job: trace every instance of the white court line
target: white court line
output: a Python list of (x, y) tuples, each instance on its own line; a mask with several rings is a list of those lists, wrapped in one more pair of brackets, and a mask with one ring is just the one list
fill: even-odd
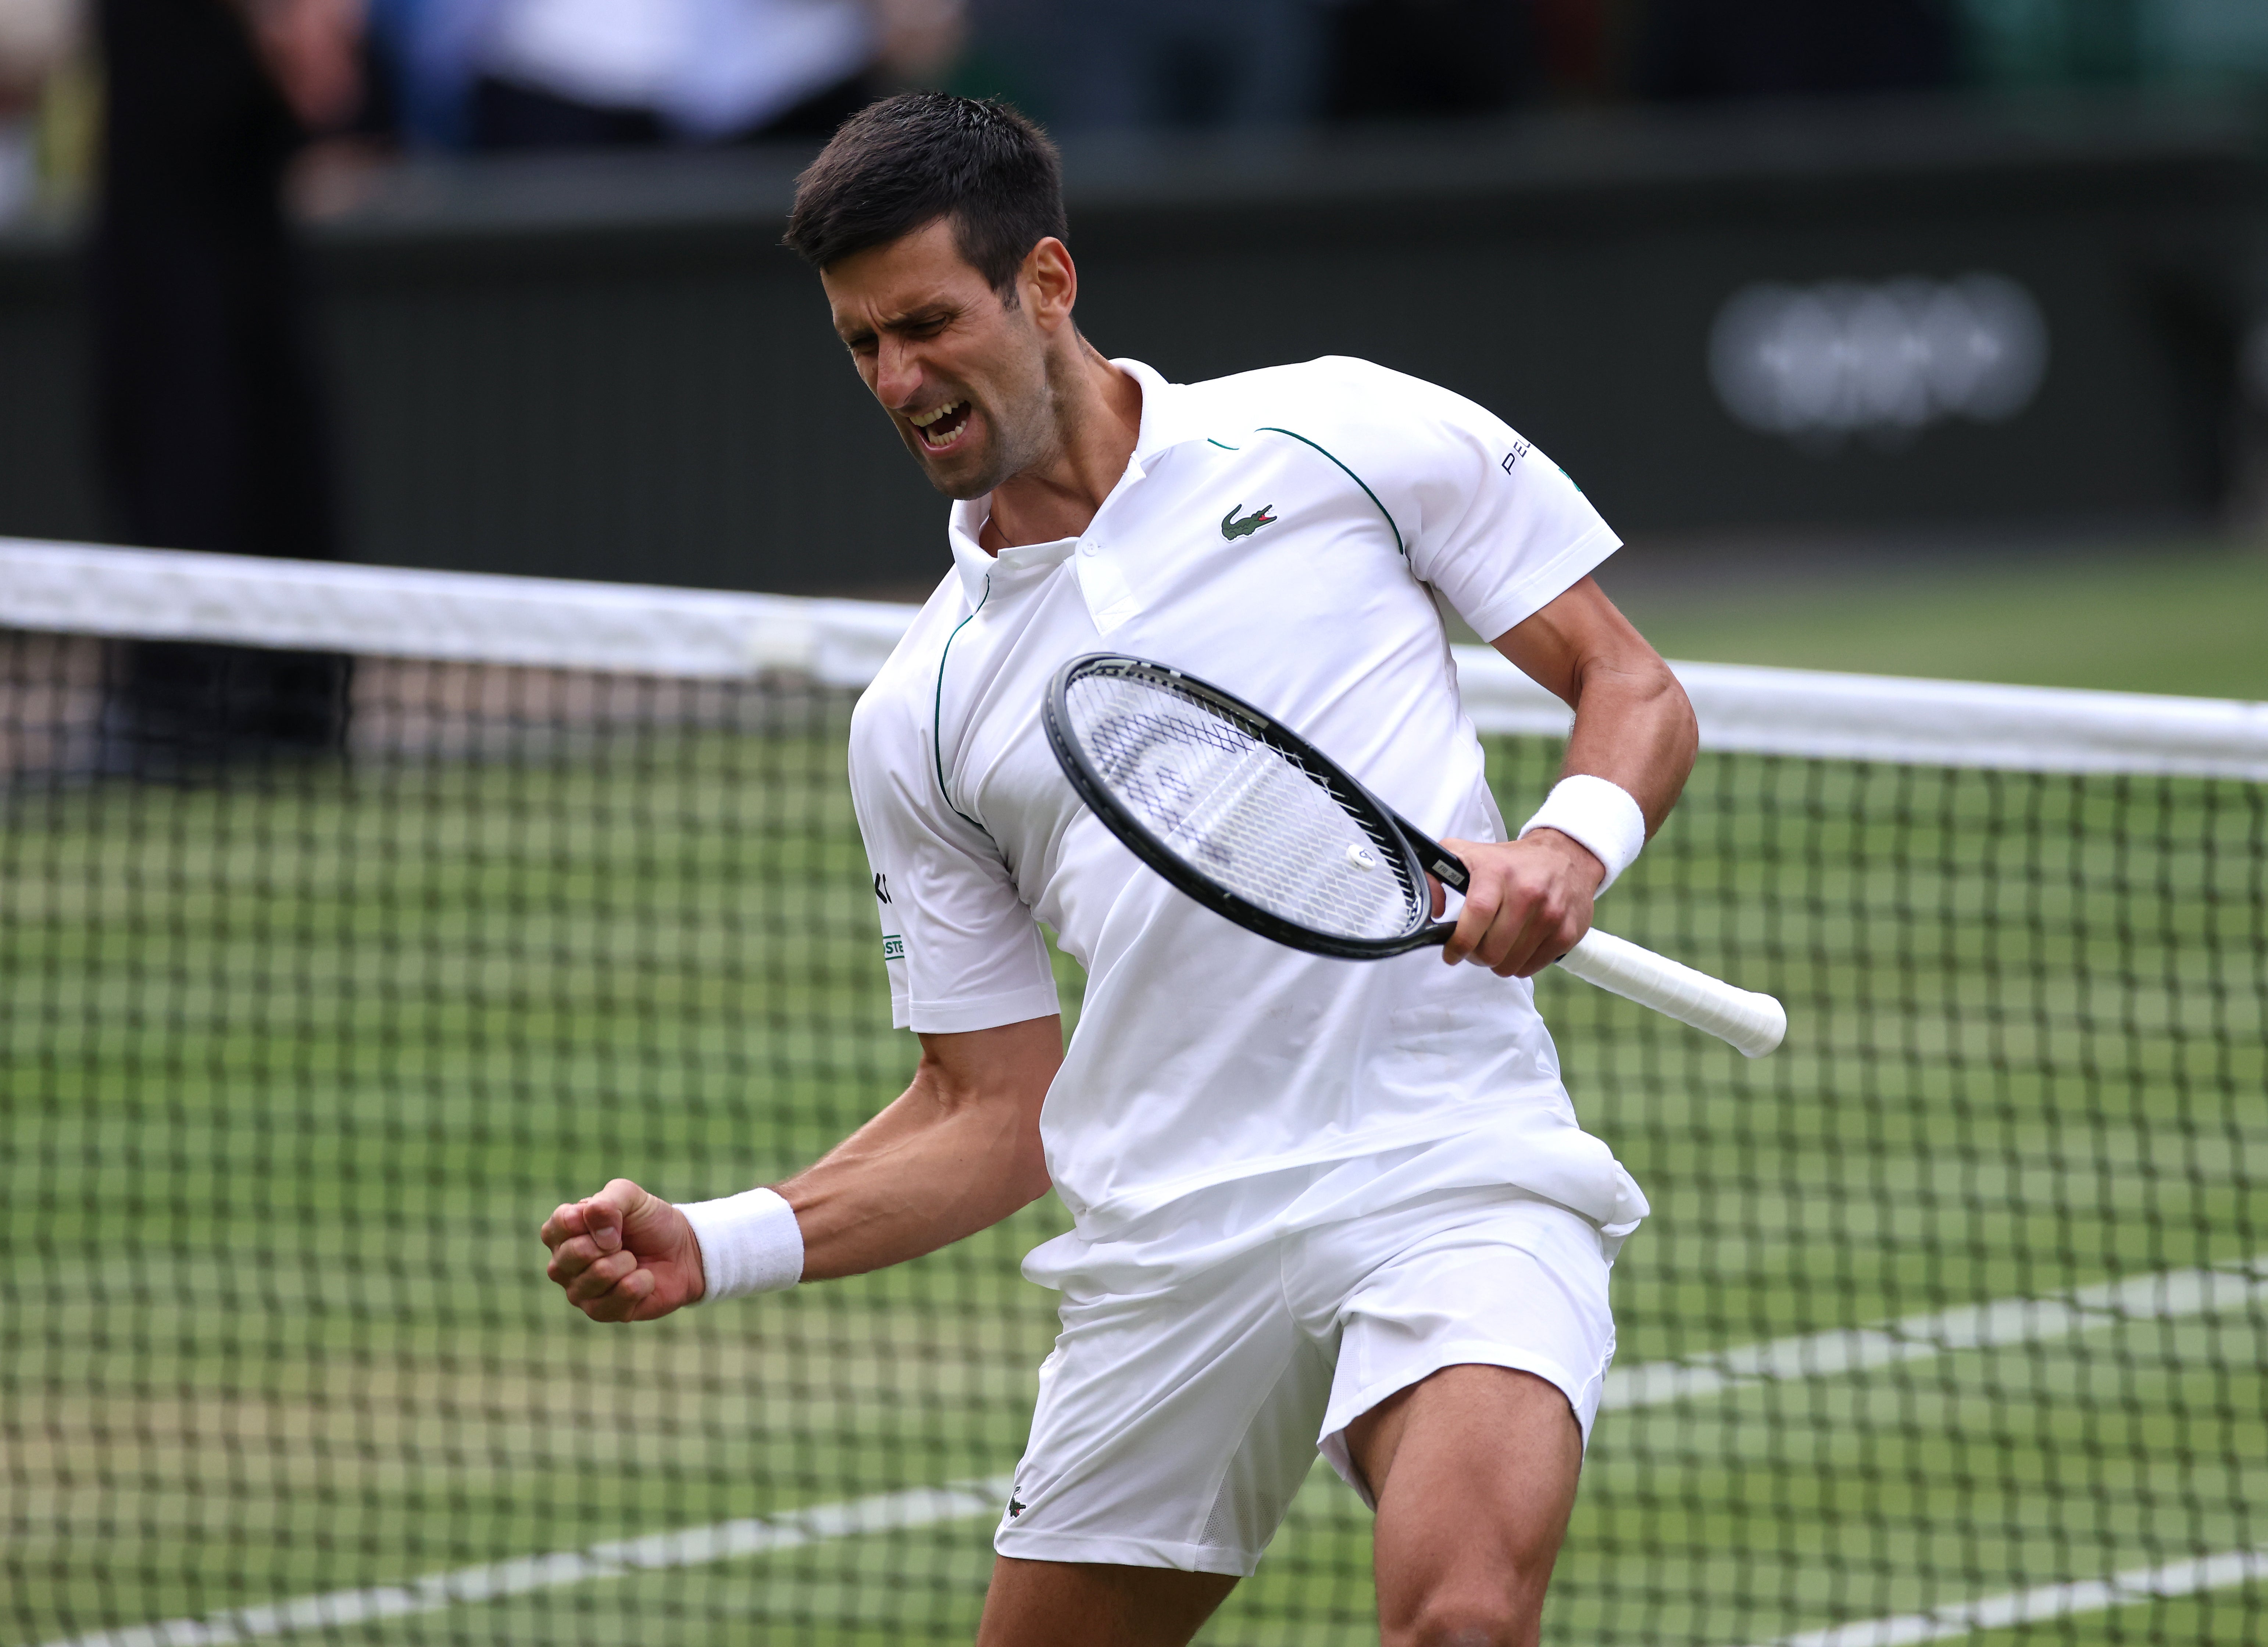
[(1873, 1327), (1795, 1336), (1675, 1361), (1610, 1371), (1602, 1398), (1602, 1408), (1651, 1407), (1764, 1383), (1835, 1376), (1955, 1352), (2038, 1342), (2124, 1322), (2161, 1320), (2268, 1305), (2268, 1254), (2213, 1268), (2162, 1272), (2033, 1298), (2007, 1299), (1906, 1318)]
[(1958, 1638), (1979, 1631), (2033, 1623), (2268, 1580), (2268, 1549), (2226, 1553), (2121, 1573), (2107, 1578), (2041, 1586), (1976, 1600), (1952, 1604), (1922, 1614), (1883, 1617), (1778, 1638), (1768, 1647), (1887, 1647)]
[[(210, 1647), (328, 1626), (336, 1628), (651, 1570), (690, 1566), (794, 1548), (822, 1540), (914, 1527), (997, 1513), (1012, 1476), (882, 1495), (764, 1518), (735, 1520), (457, 1570), (396, 1585), (340, 1591), (190, 1620), (178, 1620), (44, 1643), (44, 1647)], [(2165, 1272), (2036, 1298), (2009, 1299), (1908, 1318), (1871, 1327), (1795, 1336), (1680, 1361), (1644, 1364), (1609, 1373), (1602, 1406), (1620, 1408), (1659, 1406), (1768, 1382), (1834, 1376), (1949, 1353), (2041, 1341), (2129, 1321), (2162, 1320), (2268, 1305), (2268, 1254), (2217, 1268)], [(1773, 1647), (1869, 1647), (1941, 1636), (1830, 1636), (1794, 1637)], [(2261, 1559), (2242, 1554), (2180, 1565), (2181, 1569)], [(1913, 1621), (1880, 1621), (1852, 1629), (1911, 1626)], [(2098, 1591), (2128, 1583), (2127, 1576), (2094, 1583)], [(1975, 1607), (2010, 1604), (2022, 1598), (1999, 1598)]]
[(339, 1629), (594, 1580), (779, 1551), (829, 1540), (998, 1514), (1012, 1478), (1004, 1477), (889, 1493), (760, 1518), (740, 1519), (565, 1551), (470, 1566), (395, 1585), (335, 1591), (274, 1604), (75, 1637), (47, 1647), (196, 1647), (246, 1642), (311, 1629)]

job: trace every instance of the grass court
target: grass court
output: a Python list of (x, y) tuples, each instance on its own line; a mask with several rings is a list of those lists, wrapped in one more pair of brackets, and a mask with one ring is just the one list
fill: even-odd
[[(878, 1276), (630, 1328), (584, 1321), (543, 1281), (535, 1227), (552, 1205), (620, 1173), (681, 1200), (778, 1178), (895, 1096), (912, 1041), (889, 1029), (873, 907), (843, 776), (843, 701), (750, 689), (733, 698), (727, 725), (588, 724), (566, 739), (507, 728), (483, 754), (364, 748), (348, 768), (270, 771), (206, 786), (18, 783), (0, 826), (0, 1647), (26, 1647), (347, 1592), (365, 1599), (285, 1638), (369, 1643), (782, 1643), (964, 1642), (990, 1567), (989, 1514), (878, 1497), (1005, 1476), (1018, 1457), (1053, 1297), (1021, 1281), (1017, 1258), (1063, 1224), (1051, 1199), (971, 1242)], [(1678, 817), (1611, 896), (1610, 929), (1786, 1000), (1794, 1028), (1776, 1057), (1748, 1064), (1728, 1048), (1567, 980), (1542, 986), (1585, 1123), (1631, 1166), (1655, 1215), (1616, 1272), (1619, 1370), (1696, 1391), (1742, 1350), (1798, 1338), (1810, 1346), (1700, 1393), (1631, 1402), (1603, 1416), (1556, 1585), (1547, 1639), (1725, 1647), (2268, 1547), (2268, 795), (2257, 784), (2040, 776), (1706, 756)], [(1285, 1645), (1372, 1641), (1366, 1514), (1320, 1467), (1259, 1576), (1241, 1588), (1203, 1640)], [(2268, 1632), (2268, 1581), (2086, 1608), (1969, 1639), (2240, 1643)], [(763, 1522), (767, 1548), (723, 1558), (574, 1576), (560, 1554), (694, 1527)], [(2036, 1301), (2133, 1277), (2207, 1276), (2162, 1306), (2081, 1312), (2076, 1327)], [(1884, 1357), (1879, 1324), (2001, 1304), (2000, 1325)], [(1510, 813), (1548, 784), (1556, 749), (1523, 740), (1491, 751)], [(438, 1605), (407, 1607), (431, 1575), (482, 1570)]]

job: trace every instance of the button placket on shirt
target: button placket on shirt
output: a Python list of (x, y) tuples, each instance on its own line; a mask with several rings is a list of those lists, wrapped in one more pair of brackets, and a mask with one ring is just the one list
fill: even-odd
[(1108, 636), (1144, 609), (1123, 570), (1113, 559), (1102, 555), (1103, 542), (1092, 537), (1082, 540), (1074, 560), (1075, 570), (1084, 599), (1099, 635)]
[[(1145, 610), (1123, 568), (1103, 553), (1106, 540), (1092, 533), (1081, 539), (1073, 561), (1082, 594), (1098, 633), (1106, 636)], [(1138, 456), (1130, 458), (1121, 481), (1104, 502), (1096, 518), (1125, 509), (1127, 494), (1149, 477), (1147, 469)]]

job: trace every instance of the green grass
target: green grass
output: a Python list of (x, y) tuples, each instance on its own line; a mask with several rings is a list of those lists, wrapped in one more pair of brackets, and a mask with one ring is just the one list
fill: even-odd
[[(839, 703), (731, 734), (640, 731), (485, 761), (412, 758), (222, 788), (19, 788), (0, 822), (0, 1644), (9, 1647), (1005, 1471), (1018, 1456), (1054, 1298), (1017, 1276), (1018, 1255), (1064, 1222), (1052, 1200), (972, 1241), (887, 1274), (618, 1330), (583, 1322), (542, 1283), (534, 1226), (554, 1202), (623, 1173), (680, 1198), (717, 1194), (790, 1171), (895, 1095), (914, 1049), (888, 1026), (876, 928), (842, 776)], [(1760, 1064), (1557, 976), (1543, 991), (1577, 1105), (1646, 1186), (1657, 1212), (1616, 1269), (1623, 1362), (1637, 1363), (2268, 1252), (2259, 1187), (2268, 1174), (2268, 797), (2239, 783), (2010, 777), (1719, 756), (1705, 761), (1676, 821), (1615, 893), (1615, 929), (1787, 999), (1791, 1045)], [(1551, 1641), (1715, 1647), (2268, 1541), (2268, 1330), (2257, 1311), (2080, 1335), (1607, 1415), (1554, 1591)], [(369, 1643), (889, 1643), (966, 1641), (990, 1563), (982, 1518), (596, 1582), (329, 1632)], [(1219, 1644), (1372, 1640), (1366, 1516), (1319, 1469), (1269, 1559), (1203, 1637)], [(2024, 1641), (2258, 1640), (2268, 1599), (2258, 1586), (2036, 1627)], [(1508, 810), (1547, 783), (1556, 750), (1531, 741), (1492, 752)]]
[(1672, 553), (1631, 549), (1627, 570), (1610, 562), (1601, 574), (1606, 586), (1664, 656), (1693, 660), (2257, 700), (2268, 693), (2268, 547), (2139, 545), (2121, 550), (1938, 559), (1874, 570), (1748, 570), (1714, 585), (1690, 564), (1668, 576)]

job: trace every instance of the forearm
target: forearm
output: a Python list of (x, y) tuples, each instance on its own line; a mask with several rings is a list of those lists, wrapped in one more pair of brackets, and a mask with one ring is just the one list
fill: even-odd
[(963, 1033), (923, 1035), (923, 1062), (907, 1092), (811, 1169), (776, 1188), (795, 1219), (787, 1228), (777, 1199), (755, 1194), (696, 1205), (690, 1214), (628, 1180), (614, 1180), (595, 1196), (558, 1206), (539, 1233), (552, 1254), (547, 1272), (588, 1317), (612, 1321), (652, 1320), (707, 1297), (726, 1298), (868, 1270), (920, 1255), (995, 1223), (1047, 1191), (1037, 1117), (1063, 1055), (1060, 1019), (1051, 1017)]
[[(804, 1244), (804, 1280), (818, 1280), (863, 1273), (922, 1255), (991, 1225), (1043, 1195), (1049, 1187), (1037, 1124), (1038, 1108), (1061, 1055), (1060, 1021), (1051, 1018), (984, 1033), (1006, 1040), (982, 1067), (929, 1050), (907, 1092), (814, 1165), (776, 1188), (795, 1211)], [(968, 1038), (935, 1037), (932, 1048)]]
[(1593, 664), (1580, 671), (1576, 683), (1575, 717), (1563, 766), (1563, 776), (1586, 773), (1614, 783), (1638, 800), (1649, 838), (1667, 819), (1690, 776), (1697, 746), (1697, 728), (1687, 695), (1666, 665), (1649, 654), (1647, 658)]
[[(1470, 876), (1454, 934), (1443, 945), (1446, 962), (1476, 961), (1506, 975), (1528, 976), (1565, 954), (1589, 929), (1594, 900), (1634, 857), (1671, 811), (1690, 774), (1697, 746), (1697, 730), (1690, 702), (1674, 673), (1587, 577), (1493, 643), (1498, 651), (1576, 711), (1559, 785), (1544, 802), (1517, 843), (1445, 842), (1464, 858)], [(1577, 776), (1603, 780), (1603, 784), (1565, 783)]]
[(1576, 711), (1562, 776), (1591, 775), (1620, 786), (1638, 802), (1649, 836), (1665, 821), (1689, 776), (1697, 746), (1697, 728), (1687, 695), (1669, 667), (1587, 577), (1492, 643), (1497, 651)]

